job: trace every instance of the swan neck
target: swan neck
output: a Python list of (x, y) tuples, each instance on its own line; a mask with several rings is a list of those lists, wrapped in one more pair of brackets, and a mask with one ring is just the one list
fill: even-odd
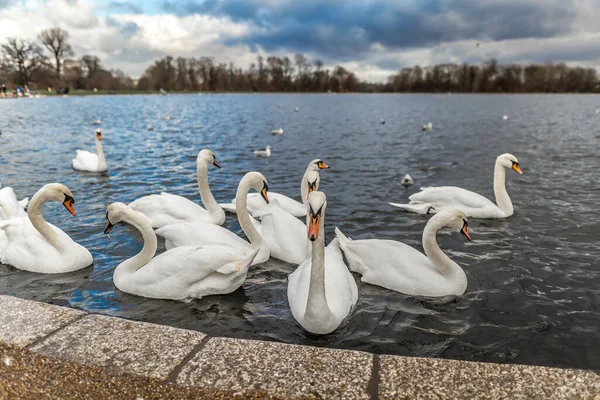
[(301, 196), (302, 202), (305, 207), (307, 206), (308, 198), (307, 200), (308, 194), (308, 186), (306, 185), (307, 177), (308, 174), (311, 170), (311, 166), (309, 165), (306, 170), (302, 178), (301, 183)]
[(496, 200), (498, 206), (503, 212), (507, 216), (511, 216), (514, 211), (512, 203), (506, 189), (505, 181), (506, 179), (506, 171), (504, 167), (498, 162), (496, 162), (494, 172), (494, 192)]
[(101, 169), (105, 168), (107, 166), (105, 156), (103, 151), (103, 147), (102, 142), (101, 140), (96, 139), (96, 151), (98, 158), (98, 168)]
[(155, 255), (157, 248), (157, 238), (149, 222), (143, 219), (143, 217), (137, 214), (132, 210), (128, 210), (124, 216), (122, 221), (131, 225), (139, 231), (142, 235), (143, 247), (141, 251), (130, 259), (123, 262), (115, 269), (113, 278), (116, 284), (117, 282), (121, 282), (121, 279), (134, 273), (149, 262)]
[(255, 227), (250, 218), (247, 207), (247, 198), (250, 188), (250, 184), (243, 180), (239, 185), (236, 194), (236, 199), (235, 203), (236, 207), (236, 213), (241, 227), (254, 249), (258, 248), (264, 242), (260, 234)]
[(424, 230), (422, 240), (425, 253), (432, 264), (442, 275), (449, 277), (455, 273), (457, 268), (463, 270), (445, 254), (440, 248), (437, 242), (436, 237), (437, 231), (442, 227), (430, 220), (430, 221), (426, 226)]
[(319, 234), (316, 240), (312, 244), (311, 270), (307, 306), (305, 316), (307, 318), (313, 318), (316, 320), (324, 321), (332, 315), (327, 302), (325, 287), (325, 267), (324, 263), (325, 255), (324, 222), (324, 210), (323, 212), (319, 227)]
[(208, 166), (205, 162), (201, 161), (197, 163), (197, 176), (199, 191), (202, 202), (209, 213), (216, 213), (220, 211), (223, 212), (221, 208), (216, 201), (211, 191), (209, 186), (208, 175)]
[(29, 219), (36, 230), (45, 238), (47, 242), (58, 250), (62, 250), (61, 242), (59, 236), (46, 221), (43, 216), (43, 206), (47, 201), (51, 200), (44, 189), (42, 189), (35, 194), (28, 205), (28, 211), (27, 211)]

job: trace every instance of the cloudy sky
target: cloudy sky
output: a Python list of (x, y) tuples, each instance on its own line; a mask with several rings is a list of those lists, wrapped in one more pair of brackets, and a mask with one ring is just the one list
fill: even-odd
[(301, 52), (313, 59), (320, 59), (328, 66), (339, 64), (371, 81), (384, 81), (390, 74), (404, 66), (421, 65), (449, 62), (478, 62), (494, 57), (501, 63), (554, 61), (600, 68), (600, 0), (372, 0), (356, 1), (334, 0), (5, 0), (0, 0), (0, 43), (8, 37), (34, 38), (42, 29), (59, 26), (69, 31), (76, 55), (96, 54), (107, 68), (119, 68), (135, 77), (140, 76), (148, 65), (164, 55), (191, 57), (214, 56), (217, 60), (247, 67), (258, 54), (283, 56)]

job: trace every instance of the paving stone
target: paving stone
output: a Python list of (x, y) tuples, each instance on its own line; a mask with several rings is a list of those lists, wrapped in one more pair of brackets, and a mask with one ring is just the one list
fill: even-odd
[(266, 390), (271, 394), (293, 397), (339, 399), (370, 399), (368, 390), (373, 364), (373, 355), (363, 352), (321, 348), (248, 340), (221, 338), (213, 338), (208, 341), (202, 350), (191, 359), (183, 368), (177, 379), (178, 384), (244, 392), (248, 390)]
[(10, 345), (23, 346), (29, 345), (63, 326), (84, 315), (84, 312), (72, 309), (8, 296), (0, 295), (0, 342)]
[(506, 364), (480, 363), (441, 359), (390, 356), (381, 356), (379, 360), (379, 399), (518, 399), (589, 399), (600, 400), (600, 374), (589, 371)]
[(36, 345), (31, 349), (47, 356), (65, 359), (69, 361), (105, 367), (113, 371), (129, 373), (159, 379), (166, 379), (171, 371), (190, 353), (193, 348), (201, 342), (205, 335), (198, 332), (98, 315), (89, 315), (72, 324)]

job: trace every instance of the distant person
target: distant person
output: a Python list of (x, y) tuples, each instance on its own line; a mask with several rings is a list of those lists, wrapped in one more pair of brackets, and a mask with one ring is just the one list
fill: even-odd
[(5, 84), (2, 84), (1, 89), (3, 96), (5, 97), (7, 92), (7, 88)]

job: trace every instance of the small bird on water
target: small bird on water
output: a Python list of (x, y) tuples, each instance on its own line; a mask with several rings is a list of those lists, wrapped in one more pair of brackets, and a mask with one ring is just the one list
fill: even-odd
[(147, 125), (147, 129), (148, 131), (152, 131), (154, 129), (152, 125)]
[(508, 116), (506, 115), (505, 114), (502, 118), (504, 119), (502, 120), (508, 120)]
[(429, 123), (422, 126), (422, 131), (431, 131), (433, 128), (432, 122), (429, 122)]
[(415, 183), (409, 174), (407, 174), (402, 178), (401, 183), (405, 188), (407, 188)]
[(101, 125), (102, 121), (101, 123), (101, 118), (99, 118), (91, 123), (93, 124), (91, 125)]
[(278, 128), (280, 129), (272, 130), (271, 133), (273, 135), (283, 135), (283, 130), (282, 128)]
[(254, 149), (253, 154), (260, 157), (270, 157), (272, 148), (269, 144), (269, 146), (267, 146), (265, 150), (255, 150)]
[(383, 118), (381, 119), (380, 120), (380, 124), (385, 124), (385, 120)]

